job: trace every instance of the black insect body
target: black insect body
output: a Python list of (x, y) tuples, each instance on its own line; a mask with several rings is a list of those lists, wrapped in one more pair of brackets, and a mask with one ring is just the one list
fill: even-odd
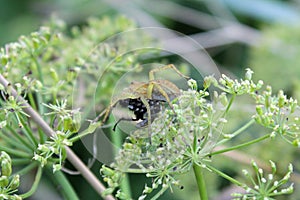
[(155, 79), (154, 74), (166, 70), (172, 70), (176, 72), (179, 76), (187, 80), (190, 78), (182, 74), (174, 65), (171, 64), (161, 67), (154, 68), (149, 71), (149, 80), (144, 82), (134, 81), (130, 83), (129, 87), (124, 88), (118, 96), (112, 100), (109, 106), (92, 121), (97, 122), (102, 116), (102, 124), (104, 124), (108, 119), (112, 111), (116, 106), (118, 104), (128, 109), (133, 112), (135, 118), (130, 119), (126, 118), (120, 118), (114, 126), (113, 131), (121, 120), (127, 121), (142, 121), (137, 123), (137, 127), (143, 127), (148, 125), (149, 129), (149, 136), (151, 136), (151, 128), (150, 126), (153, 120), (162, 109), (162, 104), (168, 104), (170, 108), (175, 112), (172, 103), (172, 101), (180, 95), (181, 91), (175, 84), (170, 81), (162, 79)]
[[(137, 121), (142, 120), (141, 122), (137, 123), (137, 127), (143, 127), (147, 125), (148, 123), (147, 112), (148, 112), (146, 107), (144, 103), (142, 102), (141, 98), (137, 98), (131, 99), (133, 98), (129, 98), (121, 100), (120, 99), (119, 103), (122, 107), (126, 107), (131, 111), (134, 113), (135, 118), (130, 119), (122, 118), (119, 119), (114, 126), (113, 130), (115, 130), (115, 129), (117, 125), (120, 121)], [(146, 99), (148, 104), (149, 104), (151, 115), (152, 116), (151, 121), (152, 122), (160, 111), (162, 110), (162, 105), (165, 101), (164, 100)]]

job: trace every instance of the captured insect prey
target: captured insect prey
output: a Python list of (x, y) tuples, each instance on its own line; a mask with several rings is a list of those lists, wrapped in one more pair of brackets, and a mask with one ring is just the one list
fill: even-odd
[[(148, 122), (147, 113), (148, 112), (146, 106), (142, 101), (141, 98), (136, 98), (134, 99), (129, 98), (121, 100), (120, 99), (119, 103), (122, 107), (126, 107), (131, 111), (133, 111), (135, 118), (127, 119), (129, 118), (120, 118), (115, 124), (113, 130), (115, 131), (116, 128), (119, 122), (124, 121), (137, 121), (142, 120), (141, 122), (137, 123), (137, 127), (142, 127), (146, 126)], [(150, 107), (151, 117), (151, 122), (154, 120), (157, 115), (162, 109), (162, 105), (165, 101), (164, 100), (146, 99)]]
[(117, 97), (113, 99), (109, 107), (98, 116), (95, 120), (97, 120), (104, 115), (101, 123), (105, 123), (110, 115), (113, 109), (119, 104), (121, 107), (126, 108), (133, 112), (134, 117), (120, 117), (113, 127), (113, 131), (121, 121), (137, 121), (136, 127), (141, 128), (148, 126), (150, 133), (150, 126), (153, 121), (158, 115), (162, 110), (166, 104), (171, 108), (175, 114), (173, 106), (171, 102), (181, 94), (180, 90), (175, 84), (168, 80), (160, 79), (155, 79), (154, 74), (161, 71), (172, 70), (181, 77), (187, 80), (189, 78), (180, 72), (174, 65), (170, 64), (162, 67), (158, 67), (153, 69), (149, 71), (149, 79), (147, 82), (143, 82), (133, 81), (128, 87), (123, 89)]

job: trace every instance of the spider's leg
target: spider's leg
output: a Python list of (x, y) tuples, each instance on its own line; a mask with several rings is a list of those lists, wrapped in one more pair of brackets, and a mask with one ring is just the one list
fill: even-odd
[(107, 109), (103, 110), (92, 122), (96, 122), (100, 120), (99, 119), (107, 112)]
[(147, 100), (143, 97), (142, 97), (140, 98), (143, 103), (145, 106), (147, 110), (148, 119), (147, 117), (148, 125), (148, 131), (150, 142), (151, 145), (151, 113), (150, 106)]
[(154, 73), (165, 70), (169, 69), (173, 69), (178, 75), (186, 79), (190, 79), (188, 78), (190, 77), (186, 76), (179, 71), (173, 64), (168, 64), (170, 65), (166, 65), (162, 67), (157, 68), (150, 70), (149, 75), (149, 79), (150, 81), (155, 80), (154, 75)]
[(115, 124), (112, 130), (115, 131), (118, 124), (122, 121), (137, 121), (140, 119), (135, 118), (137, 119), (131, 118), (133, 119), (125, 118), (120, 118)]
[(157, 85), (153, 85), (156, 87), (159, 92), (160, 93), (161, 93), (166, 100), (170, 107), (176, 116), (176, 113), (174, 109), (172, 103), (171, 105), (171, 101), (168, 95), (165, 91), (164, 89), (163, 91), (163, 89), (160, 85), (156, 84)]
[(114, 101), (116, 102), (110, 104), (110, 106), (100, 113), (93, 121), (94, 122), (100, 121), (98, 120), (104, 115), (102, 122), (103, 123), (105, 123), (107, 121), (110, 114), (112, 110), (116, 105), (119, 101), (118, 99), (117, 101)]

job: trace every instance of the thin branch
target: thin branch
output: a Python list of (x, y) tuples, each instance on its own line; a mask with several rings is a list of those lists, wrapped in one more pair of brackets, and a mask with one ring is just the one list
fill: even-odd
[[(77, 170), (81, 172), (82, 175), (97, 192), (100, 196), (105, 189), (106, 189), (104, 186), (98, 179), (89, 169), (78, 157), (69, 147), (65, 147), (66, 149), (67, 154), (67, 158)], [(12, 88), (11, 89), (11, 94), (20, 102), (24, 102), (22, 106), (24, 106), (23, 111), (30, 116), (31, 119), (50, 137), (54, 135), (56, 133), (51, 128), (35, 110), (21, 97), (19, 95), (18, 96), (16, 91)], [(7, 87), (9, 83), (0, 73), (0, 83), (5, 87)], [(114, 200), (114, 199), (111, 195), (105, 197), (106, 200)]]

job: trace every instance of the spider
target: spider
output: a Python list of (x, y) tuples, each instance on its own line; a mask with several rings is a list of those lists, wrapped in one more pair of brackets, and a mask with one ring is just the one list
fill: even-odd
[(180, 72), (173, 64), (169, 64), (162, 67), (153, 69), (149, 71), (149, 82), (131, 82), (130, 86), (122, 91), (118, 98), (112, 102), (109, 107), (102, 112), (94, 121), (98, 121), (99, 118), (104, 115), (102, 121), (103, 125), (107, 120), (113, 108), (119, 103), (121, 107), (127, 107), (131, 111), (132, 111), (135, 117), (130, 119), (126, 118), (121, 118), (114, 124), (113, 130), (115, 130), (119, 122), (124, 121), (137, 121), (142, 120), (141, 122), (137, 123), (137, 127), (143, 127), (148, 126), (150, 129), (150, 125), (161, 110), (164, 103), (168, 103), (171, 109), (175, 112), (171, 103), (171, 101), (180, 95), (180, 89), (176, 85), (171, 82), (167, 80), (156, 80), (154, 76), (155, 73), (164, 70), (170, 69), (174, 70), (177, 74), (186, 79), (190, 79)]

